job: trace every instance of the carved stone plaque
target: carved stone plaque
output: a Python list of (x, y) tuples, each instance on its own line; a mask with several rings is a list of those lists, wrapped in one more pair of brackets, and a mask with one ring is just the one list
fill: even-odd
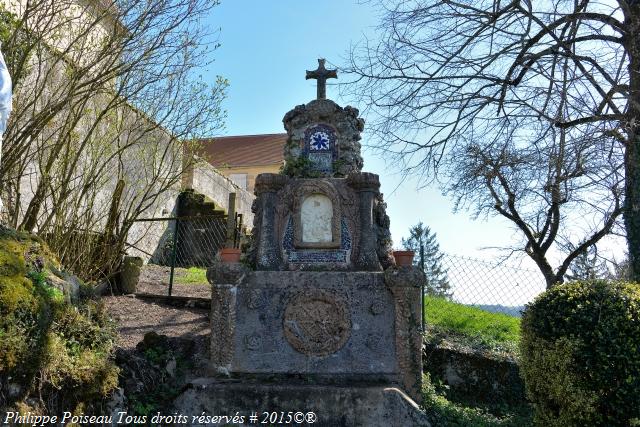
[(350, 313), (346, 304), (339, 296), (332, 292), (323, 290), (304, 291), (293, 297), (286, 307), (284, 315), (284, 336), (294, 349), (301, 353), (312, 356), (326, 356), (340, 350), (350, 337), (351, 329)]
[(327, 196), (320, 194), (312, 194), (305, 198), (301, 206), (302, 242), (307, 243), (332, 242), (333, 238), (332, 233), (333, 204)]

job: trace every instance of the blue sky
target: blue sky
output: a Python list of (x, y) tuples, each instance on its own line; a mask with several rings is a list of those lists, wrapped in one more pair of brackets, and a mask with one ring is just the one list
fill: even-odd
[[(231, 82), (225, 107), (229, 117), (224, 135), (239, 135), (283, 132), (282, 117), (292, 108), (315, 98), (315, 81), (305, 81), (305, 69), (316, 69), (318, 57), (326, 58), (328, 64), (340, 65), (344, 63), (350, 44), (355, 43), (366, 34), (375, 36), (376, 12), (369, 3), (360, 4), (354, 0), (327, 0), (319, 2), (286, 0), (261, 1), (257, 0), (223, 0), (210, 16), (208, 24), (213, 28), (220, 27), (219, 40), (222, 45), (213, 55), (215, 62), (202, 72), (204, 77), (213, 81), (216, 75), (222, 75)], [(449, 253), (491, 259), (496, 252), (480, 251), (484, 247), (507, 246), (517, 238), (506, 221), (498, 218), (472, 221), (468, 212), (452, 214), (452, 203), (435, 188), (417, 190), (419, 183), (411, 178), (401, 183), (399, 171), (369, 151), (364, 150), (364, 171), (379, 173), (391, 223), (391, 230), (395, 245), (399, 247), (401, 237), (406, 237), (408, 228), (421, 220), (437, 233), (441, 249)], [(338, 97), (338, 87), (327, 86), (327, 96), (342, 105), (347, 105), (349, 101)], [(367, 143), (366, 126), (362, 143)], [(364, 106), (352, 105), (362, 110)]]

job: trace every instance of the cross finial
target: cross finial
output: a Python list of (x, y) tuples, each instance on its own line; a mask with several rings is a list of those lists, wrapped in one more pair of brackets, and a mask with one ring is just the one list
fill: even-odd
[(306, 70), (306, 79), (317, 79), (317, 99), (326, 99), (326, 80), (330, 78), (337, 78), (337, 70), (333, 69), (328, 71), (325, 67), (325, 59), (320, 58), (318, 61), (319, 65), (317, 69), (312, 71)]

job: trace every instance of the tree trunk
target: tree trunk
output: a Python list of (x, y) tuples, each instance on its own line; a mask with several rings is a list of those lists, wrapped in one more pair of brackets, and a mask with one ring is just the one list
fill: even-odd
[(48, 187), (48, 175), (44, 174), (41, 179), (34, 195), (30, 202), (21, 225), (19, 228), (27, 232), (32, 233), (37, 223), (38, 217), (41, 207), (45, 200), (47, 185)]
[(627, 51), (629, 55), (629, 68), (630, 84), (628, 118), (628, 137), (625, 155), (625, 188), (624, 221), (627, 237), (630, 271), (630, 280), (640, 283), (640, 6), (637, 1), (628, 1), (624, 20), (627, 22)]

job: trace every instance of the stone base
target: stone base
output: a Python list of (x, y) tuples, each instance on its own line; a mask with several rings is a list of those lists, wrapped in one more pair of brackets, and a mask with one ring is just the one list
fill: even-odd
[(210, 371), (206, 375), (229, 377), (239, 379), (294, 375), (302, 376), (318, 384), (326, 378), (347, 378), (346, 383), (384, 382), (397, 384), (414, 399), (420, 399), (422, 374), (420, 320), (420, 283), (424, 275), (418, 268), (389, 269), (384, 272), (249, 271), (241, 266), (231, 267), (221, 264), (219, 268), (209, 269), (208, 276), (212, 283), (211, 316), (211, 356)]
[[(239, 415), (245, 417), (244, 423), (223, 422), (219, 425), (250, 425), (249, 415), (256, 412), (259, 419), (254, 424), (259, 424), (271, 413), (283, 413), (284, 419), (265, 425), (329, 426), (333, 427), (344, 426), (390, 426), (430, 426), (426, 415), (405, 393), (394, 387), (364, 385), (342, 386), (326, 386), (290, 383), (285, 384), (245, 381), (241, 382), (208, 378), (201, 378), (192, 382), (190, 387), (173, 402), (178, 413), (188, 415), (207, 415), (230, 416)], [(313, 423), (306, 421), (299, 423), (292, 421), (287, 424), (286, 416), (290, 411), (293, 418), (298, 411), (305, 414), (313, 412), (317, 418)], [(205, 425), (206, 421), (199, 424), (197, 419), (191, 425)]]

